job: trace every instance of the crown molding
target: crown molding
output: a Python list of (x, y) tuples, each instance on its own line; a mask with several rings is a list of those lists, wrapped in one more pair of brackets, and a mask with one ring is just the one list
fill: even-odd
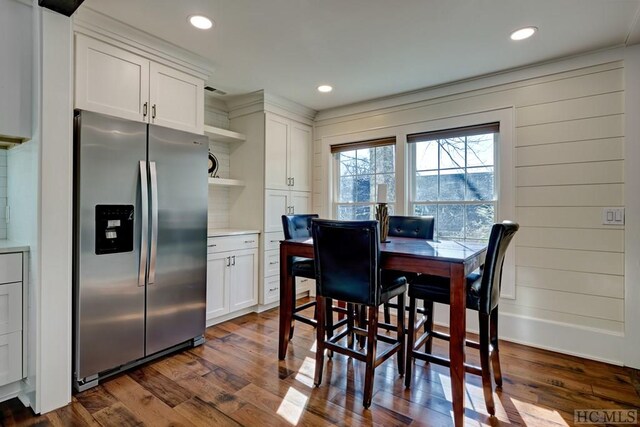
[(227, 103), (230, 118), (235, 118), (257, 112), (268, 112), (290, 118), (299, 122), (312, 125), (317, 111), (282, 97), (271, 94), (260, 90), (252, 93), (230, 97)]
[(193, 75), (206, 81), (214, 71), (213, 63), (209, 60), (180, 47), (167, 42), (96, 11), (84, 5), (76, 11), (72, 17), (74, 32), (95, 38), (160, 63)]

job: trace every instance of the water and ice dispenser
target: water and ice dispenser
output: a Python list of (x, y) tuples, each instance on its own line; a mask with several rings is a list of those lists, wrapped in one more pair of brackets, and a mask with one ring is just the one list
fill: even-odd
[(134, 213), (134, 205), (96, 205), (95, 208), (95, 251), (96, 255), (109, 254), (133, 251)]

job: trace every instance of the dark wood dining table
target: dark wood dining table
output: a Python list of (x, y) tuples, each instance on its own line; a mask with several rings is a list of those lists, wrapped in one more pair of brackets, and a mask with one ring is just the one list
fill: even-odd
[[(428, 274), (450, 278), (450, 339), (449, 343), (452, 398), (455, 426), (463, 426), (465, 393), (464, 387), (465, 367), (466, 297), (466, 276), (485, 263), (486, 244), (451, 241), (430, 241), (411, 238), (389, 237), (387, 243), (381, 243), (381, 268), (385, 269)], [(279, 359), (283, 360), (286, 356), (293, 308), (293, 278), (291, 274), (290, 261), (292, 256), (314, 258), (313, 241), (310, 237), (280, 241), (280, 301), (279, 324)]]

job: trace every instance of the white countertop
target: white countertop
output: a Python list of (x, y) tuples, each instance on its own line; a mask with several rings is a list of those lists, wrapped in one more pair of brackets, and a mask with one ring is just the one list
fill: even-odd
[(30, 249), (30, 247), (21, 243), (9, 240), (4, 240), (0, 240), (0, 253), (24, 252), (28, 252)]
[(255, 234), (259, 234), (260, 232), (259, 230), (243, 229), (208, 229), (208, 237), (214, 237), (229, 236), (238, 235)]

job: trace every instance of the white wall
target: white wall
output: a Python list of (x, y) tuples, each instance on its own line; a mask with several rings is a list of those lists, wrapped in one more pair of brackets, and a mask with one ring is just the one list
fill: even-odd
[(7, 184), (8, 186), (7, 177), (7, 150), (0, 150), (0, 239), (6, 239), (7, 237), (6, 207), (7, 205)]
[[(234, 190), (225, 187), (213, 186), (209, 186), (208, 211), (208, 229), (220, 229), (229, 228), (230, 220), (230, 192)], [(219, 168), (216, 174), (222, 178), (230, 178), (230, 144), (216, 141), (210, 141), (209, 146), (210, 151), (215, 155), (218, 160)], [(205, 108), (205, 124), (224, 129), (229, 129), (229, 120), (228, 113), (219, 109)]]
[(515, 152), (516, 219), (522, 227), (515, 241), (516, 265), (516, 298), (501, 300), (501, 337), (542, 347), (618, 363), (631, 363), (631, 358), (623, 354), (625, 339), (625, 290), (632, 286), (628, 281), (625, 289), (625, 227), (601, 225), (601, 209), (606, 206), (625, 206), (624, 194), (625, 128), (625, 87), (624, 50), (620, 49), (449, 86), (318, 113), (315, 126), (314, 211), (330, 216), (328, 201), (328, 141), (385, 133), (398, 136), (401, 144), (407, 129), (428, 128), (435, 120), (444, 120), (511, 107), (515, 108), (514, 142)]

